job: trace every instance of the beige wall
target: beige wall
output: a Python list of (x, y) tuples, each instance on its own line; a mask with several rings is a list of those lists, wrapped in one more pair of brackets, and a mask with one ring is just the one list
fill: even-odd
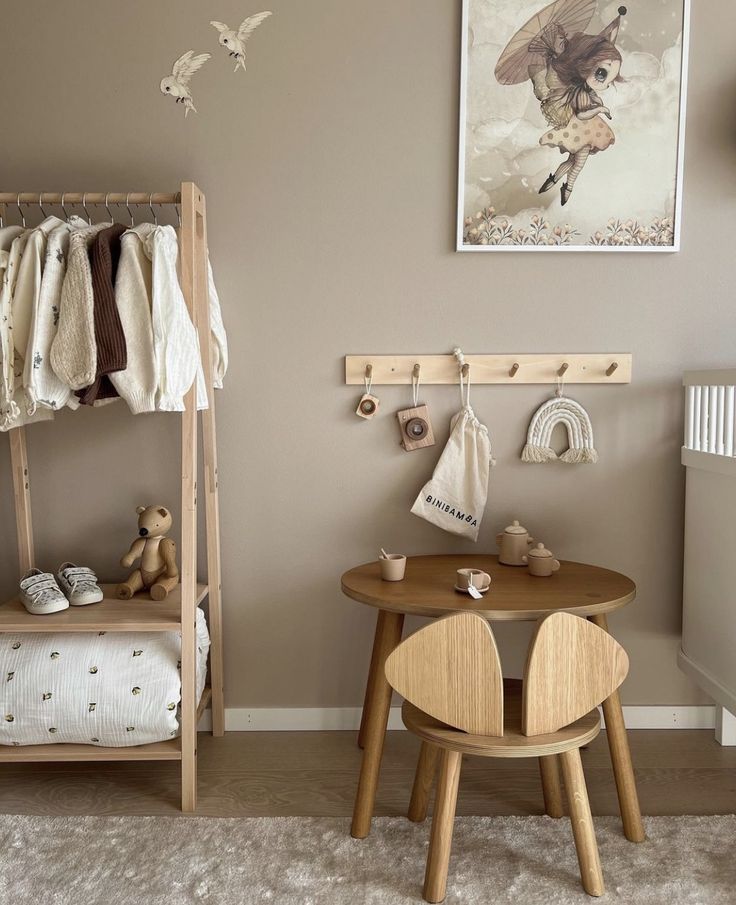
[[(211, 249), (231, 345), (232, 364), (219, 405), (228, 706), (347, 706), (359, 703), (374, 614), (340, 596), (339, 575), (346, 567), (373, 557), (379, 544), (413, 553), (476, 549), (413, 517), (408, 510), (440, 449), (407, 455), (398, 448), (393, 411), (409, 400), (408, 390), (381, 388), (382, 416), (366, 424), (351, 414), (358, 394), (341, 383), (342, 356), (348, 352), (442, 352), (459, 343), (468, 351), (632, 350), (636, 378), (630, 387), (574, 390), (592, 415), (601, 462), (593, 468), (525, 467), (517, 458), (530, 414), (546, 393), (543, 387), (475, 388), (475, 410), (490, 427), (498, 459), (478, 550), (492, 550), (496, 530), (517, 516), (562, 555), (623, 570), (637, 581), (640, 597), (611, 623), (631, 655), (632, 671), (623, 693), (628, 703), (691, 703), (703, 700), (676, 667), (680, 614), (683, 473), (679, 463), (682, 369), (733, 365), (734, 80), (733, 47), (736, 5), (697, 2), (693, 18), (682, 254), (674, 255), (459, 255), (453, 252), (459, 56), (459, 1), (445, 0), (268, 0), (274, 15), (251, 40), (248, 72), (234, 75), (207, 20), (238, 21), (250, 9), (239, 1), (141, 0), (56, 3), (3, 0), (0, 64), (0, 184), (4, 190), (174, 190), (181, 179), (195, 179), (207, 193)], [(89, 562), (107, 576), (131, 538), (136, 503), (175, 501), (178, 460), (177, 421), (171, 416), (133, 418), (121, 406), (62, 417), (29, 430), (39, 561), (51, 569), (65, 557)], [(194, 84), (199, 114), (188, 118), (157, 90), (174, 56), (190, 47), (215, 54)], [(16, 566), (6, 447), (0, 444), (4, 490), (0, 502), (2, 592), (12, 591)], [(437, 386), (426, 391), (441, 444), (459, 393)], [(520, 651), (526, 629), (501, 631), (502, 649)]]

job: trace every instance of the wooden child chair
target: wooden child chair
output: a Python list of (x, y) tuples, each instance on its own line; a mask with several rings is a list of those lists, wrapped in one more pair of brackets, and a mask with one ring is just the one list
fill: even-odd
[(424, 885), (424, 898), (431, 903), (442, 902), (445, 894), (462, 755), (512, 758), (539, 757), (548, 814), (562, 816), (559, 787), (558, 754), (562, 767), (583, 887), (589, 895), (601, 896), (605, 889), (579, 749), (598, 735), (601, 723), (597, 706), (619, 687), (628, 673), (628, 658), (622, 647), (606, 632), (578, 616), (560, 612), (540, 621), (529, 649), (523, 681), (503, 679), (495, 640), (489, 624), (477, 613), (462, 613), (434, 621), (401, 643), (386, 660), (386, 677), (393, 688), (406, 699), (401, 714), (406, 727), (423, 741), (409, 813), (410, 820), (424, 820), (438, 753), (441, 757)]

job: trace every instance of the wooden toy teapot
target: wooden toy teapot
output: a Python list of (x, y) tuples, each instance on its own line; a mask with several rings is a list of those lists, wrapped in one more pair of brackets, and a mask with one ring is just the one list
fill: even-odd
[(560, 563), (554, 556), (552, 552), (545, 548), (543, 543), (539, 543), (536, 547), (530, 550), (523, 558), (524, 562), (528, 564), (529, 574), (540, 577), (548, 577), (560, 569)]
[(526, 564), (526, 554), (534, 540), (529, 534), (526, 528), (520, 525), (519, 520), (514, 520), (512, 525), (506, 527), (504, 531), (496, 536), (496, 541), (499, 548), (499, 562), (507, 565), (522, 566)]

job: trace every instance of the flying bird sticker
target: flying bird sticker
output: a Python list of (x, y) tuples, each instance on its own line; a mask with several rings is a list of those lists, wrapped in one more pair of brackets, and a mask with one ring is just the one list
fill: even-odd
[(177, 104), (182, 103), (185, 110), (185, 119), (190, 111), (197, 112), (193, 102), (189, 87), (192, 75), (200, 69), (211, 57), (210, 53), (195, 54), (193, 50), (189, 50), (177, 59), (173, 66), (171, 75), (162, 79), (160, 85), (161, 93), (175, 98)]
[(211, 25), (220, 32), (219, 43), (228, 52), (230, 57), (236, 59), (235, 73), (241, 67), (245, 72), (245, 45), (251, 35), (260, 24), (267, 18), (273, 14), (269, 11), (264, 11), (249, 17), (245, 19), (237, 30), (230, 29), (228, 25), (218, 21), (210, 21)]

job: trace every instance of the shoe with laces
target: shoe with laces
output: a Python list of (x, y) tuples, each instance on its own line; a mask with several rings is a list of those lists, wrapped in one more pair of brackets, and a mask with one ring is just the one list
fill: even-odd
[(52, 614), (69, 608), (69, 602), (60, 589), (52, 573), (45, 573), (37, 569), (30, 569), (22, 578), (20, 584), (20, 598), (27, 611), (34, 615)]
[(104, 595), (97, 582), (97, 578), (94, 572), (87, 567), (78, 566), (70, 562), (65, 562), (60, 567), (57, 574), (58, 584), (71, 606), (82, 606), (102, 601)]

